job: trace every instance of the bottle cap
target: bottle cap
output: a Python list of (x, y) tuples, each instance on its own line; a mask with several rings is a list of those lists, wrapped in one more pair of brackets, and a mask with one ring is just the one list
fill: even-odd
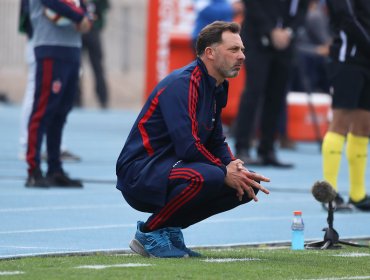
[(298, 210), (293, 212), (295, 216), (296, 215), (302, 215), (302, 211)]

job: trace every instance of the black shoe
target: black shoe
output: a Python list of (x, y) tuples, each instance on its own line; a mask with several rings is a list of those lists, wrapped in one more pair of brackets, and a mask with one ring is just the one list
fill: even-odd
[(294, 166), (294, 165), (290, 163), (285, 163), (278, 160), (275, 154), (270, 154), (268, 155), (259, 155), (257, 159), (250, 162), (250, 165), (261, 166), (270, 166), (280, 168), (284, 168), (286, 169), (295, 167)]
[(349, 202), (349, 203), (356, 207), (358, 209), (364, 211), (370, 211), (370, 196), (366, 195), (364, 199), (363, 199), (358, 202), (354, 202), (350, 197)]
[[(346, 203), (339, 193), (337, 193), (332, 203), (335, 212), (346, 212), (351, 211), (353, 210), (353, 206), (350, 204)], [(329, 208), (328, 203), (322, 203), (323, 208), (326, 210)]]
[(50, 186), (65, 187), (74, 187), (79, 188), (83, 187), (83, 185), (81, 181), (76, 179), (69, 178), (67, 174), (63, 171), (60, 171), (49, 174), (48, 172), (47, 178), (46, 178)]
[(44, 177), (40, 168), (36, 168), (29, 174), (27, 180), (25, 184), (26, 187), (33, 187), (44, 188), (48, 188), (49, 186), (48, 182), (45, 177)]

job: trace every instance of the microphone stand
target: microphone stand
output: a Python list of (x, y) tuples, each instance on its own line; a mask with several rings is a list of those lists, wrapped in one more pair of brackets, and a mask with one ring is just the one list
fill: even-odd
[(334, 208), (331, 200), (328, 204), (328, 218), (327, 216), (328, 227), (323, 229), (324, 233), (325, 231), (324, 240), (322, 241), (313, 242), (306, 244), (305, 248), (310, 249), (337, 249), (341, 248), (340, 244), (348, 245), (356, 247), (370, 247), (368, 246), (341, 240), (339, 239), (339, 235), (335, 229), (333, 228), (334, 212)]

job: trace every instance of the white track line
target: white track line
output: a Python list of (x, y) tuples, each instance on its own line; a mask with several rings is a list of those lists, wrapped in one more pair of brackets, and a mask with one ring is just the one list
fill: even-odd
[(136, 225), (134, 224), (115, 224), (111, 225), (92, 226), (78, 227), (74, 227), (54, 228), (34, 229), (26, 230), (3, 231), (0, 231), (0, 235), (10, 234), (29, 233), (35, 233), (50, 232), (69, 231), (90, 230), (110, 229), (117, 228), (127, 228), (136, 227)]
[(35, 256), (65, 256), (76, 255), (97, 254), (95, 253), (104, 254), (113, 254), (121, 257), (130, 256), (134, 255), (129, 248), (124, 248), (120, 247), (122, 248), (109, 248), (111, 249), (103, 248), (99, 248), (87, 250), (80, 250), (64, 248), (65, 249), (59, 249), (49, 248), (54, 251), (52, 251), (39, 253), (24, 253), (4, 255), (0, 255), (0, 260), (2, 259), (15, 258)]
[(368, 253), (343, 253), (334, 255), (332, 256), (336, 257), (370, 257), (370, 254)]
[(90, 209), (117, 208), (128, 207), (127, 205), (121, 204), (114, 204), (116, 205), (108, 204), (103, 204), (101, 205), (74, 205), (56, 206), (36, 207), (32, 207), (12, 208), (8, 208), (0, 209), (0, 213), (19, 212), (42, 211), (61, 210), (75, 210)]
[(25, 273), (21, 271), (0, 271), (0, 276), (16, 275), (23, 274)]
[(255, 261), (262, 261), (262, 259), (256, 258), (210, 258), (208, 259), (202, 260), (203, 262), (218, 263), (235, 262)]
[(133, 263), (126, 263), (128, 264), (124, 264), (106, 265), (84, 265), (76, 267), (76, 268), (83, 269), (96, 269), (96, 270), (109, 268), (122, 267), (139, 267), (152, 266), (152, 264)]

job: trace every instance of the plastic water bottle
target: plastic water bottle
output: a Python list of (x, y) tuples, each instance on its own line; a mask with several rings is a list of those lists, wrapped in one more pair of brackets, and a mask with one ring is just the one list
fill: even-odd
[(302, 211), (293, 211), (294, 215), (291, 228), (292, 230), (292, 236), (291, 249), (294, 250), (304, 250), (304, 223), (302, 217)]

